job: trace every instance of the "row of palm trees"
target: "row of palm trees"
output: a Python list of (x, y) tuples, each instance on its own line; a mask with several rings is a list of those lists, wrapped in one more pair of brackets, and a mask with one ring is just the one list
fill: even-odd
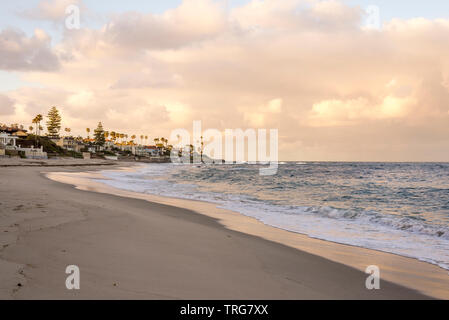
[(154, 141), (156, 146), (167, 147), (168, 147), (168, 139), (166, 139), (163, 137), (161, 138), (155, 138)]
[(34, 117), (36, 118), (33, 118), (32, 123), (35, 124), (35, 128), (34, 129), (31, 125), (29, 128), (30, 131), (34, 131), (32, 130), (35, 129), (35, 135), (37, 136), (39, 135), (40, 137), (41, 132), (43, 129), (42, 125), (41, 127), (41, 123), (43, 120), (43, 116), (40, 114), (39, 114)]
[[(41, 124), (44, 118), (42, 114), (37, 114), (32, 120), (32, 124), (36, 125), (34, 126), (29, 126), (28, 128), (30, 132), (35, 132), (35, 135), (36, 137), (41, 135), (41, 131), (45, 130)], [(68, 128), (63, 129), (69, 134), (72, 131), (70, 130), (72, 129)]]
[[(131, 141), (128, 141), (128, 134), (120, 133), (113, 131), (110, 132), (106, 130), (104, 134), (106, 139), (110, 138), (113, 142), (122, 143), (134, 142), (138, 136), (135, 135), (131, 135)], [(35, 127), (31, 126), (29, 128), (30, 132), (34, 130), (36, 136), (40, 136), (43, 129), (41, 123), (43, 120), (43, 116), (39, 113), (32, 121), (33, 124), (35, 124)], [(157, 146), (168, 147), (168, 139), (163, 138), (155, 138), (154, 141)], [(148, 141), (148, 135), (140, 135), (140, 141), (142, 145), (144, 141), (146, 145)], [(91, 128), (86, 128), (87, 136), (88, 141), (90, 138)], [(71, 128), (65, 128), (64, 130), (69, 136), (71, 132)]]
[[(123, 143), (125, 144), (129, 142), (134, 142), (137, 138), (137, 135), (133, 135), (129, 136), (128, 134), (121, 133), (113, 131), (105, 131), (104, 134), (105, 138), (113, 141), (119, 143)], [(146, 135), (140, 135), (140, 143), (143, 144), (143, 143), (147, 144), (148, 140), (148, 136)], [(90, 139), (90, 134), (91, 130), (90, 128), (86, 128), (87, 135), (87, 139)], [(168, 143), (168, 139), (162, 138), (161, 141), (162, 141), (166, 144)], [(132, 139), (128, 142), (128, 137)], [(161, 139), (157, 138), (158, 142)]]
[[(110, 132), (105, 130), (104, 135), (106, 139), (110, 139), (116, 143), (126, 144), (130, 142), (134, 143), (137, 137), (136, 135), (131, 135), (131, 141), (128, 141), (128, 134), (121, 133), (113, 131)], [(30, 132), (35, 132), (36, 137), (41, 135), (41, 131), (44, 130), (41, 124), (44, 118), (42, 114), (38, 114), (33, 118), (32, 123), (36, 126), (30, 126), (29, 128)], [(168, 140), (164, 138), (156, 138), (154, 140), (156, 145), (159, 145), (167, 147), (168, 145)], [(140, 143), (143, 144), (144, 140), (146, 145), (148, 141), (148, 135), (140, 135)], [(87, 140), (90, 140), (90, 136), (91, 130), (90, 128), (86, 128), (87, 136)], [(71, 128), (65, 128), (64, 130), (68, 136), (71, 132)], [(83, 138), (79, 137), (78, 136), (78, 140)]]

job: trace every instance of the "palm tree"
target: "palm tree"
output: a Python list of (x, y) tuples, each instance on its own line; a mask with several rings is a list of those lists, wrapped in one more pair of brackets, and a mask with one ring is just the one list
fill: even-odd
[(28, 128), (30, 132), (31, 132), (35, 129), (31, 126), (28, 127), (30, 128)]
[(201, 163), (203, 163), (203, 155), (204, 145), (203, 136), (199, 137), (201, 138), (200, 155)]
[(39, 126), (39, 130), (38, 132), (39, 136), (41, 134), (41, 130), (43, 130), (43, 127), (41, 125), (41, 121), (43, 121), (43, 116), (40, 114), (37, 115), (37, 119)]
[(37, 136), (37, 132), (39, 125), (37, 119), (37, 115), (34, 119), (33, 117), (32, 123), (36, 125), (35, 127), (36, 131), (35, 132), (35, 136)]
[(43, 116), (40, 114), (39, 114), (35, 116), (35, 118), (31, 121), (36, 125), (35, 128), (35, 140), (36, 146), (38, 145), (37, 140), (38, 134), (40, 137), (40, 131), (43, 130), (43, 129), (40, 124), (40, 123), (43, 119)]
[(88, 141), (90, 139), (89, 135), (91, 130), (89, 129), (91, 128), (86, 128), (87, 136)]
[(71, 131), (71, 129), (69, 128), (66, 128), (64, 129), (66, 133), (67, 132), (69, 135)]
[(140, 140), (141, 144), (142, 145), (143, 145), (143, 141), (144, 135), (141, 135), (140, 138), (141, 142)]
[(43, 119), (43, 116), (40, 114), (36, 115), (35, 117), (32, 121), (35, 125), (36, 123), (36, 136), (39, 135), (40, 135), (40, 131), (42, 127), (41, 127), (40, 123)]
[(148, 137), (149, 136), (145, 135), (145, 144), (147, 144)]
[(154, 140), (156, 147), (159, 143), (160, 139), (159, 138), (155, 138)]
[(189, 146), (188, 144), (189, 149), (190, 161), (190, 163), (193, 163), (194, 147), (191, 143)]

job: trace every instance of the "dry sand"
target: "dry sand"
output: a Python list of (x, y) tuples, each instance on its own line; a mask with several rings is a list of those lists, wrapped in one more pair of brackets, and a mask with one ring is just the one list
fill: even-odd
[[(218, 220), (187, 209), (141, 199), (75, 189), (72, 185), (49, 180), (44, 173), (55, 172), (73, 172), (92, 170), (92, 167), (5, 167), (0, 170), (0, 298), (7, 299), (237, 299), (424, 299), (428, 296), (382, 279), (380, 290), (366, 290), (365, 285), (366, 274), (355, 268), (285, 245), (256, 236), (226, 228)], [(67, 265), (78, 265), (81, 272), (81, 290), (67, 290), (65, 286)], [(338, 252), (347, 246), (328, 243)], [(416, 260), (402, 258), (411, 263)], [(270, 230), (280, 230), (264, 226)], [(418, 271), (416, 279), (421, 279)], [(83, 188), (89, 190), (89, 184)]]

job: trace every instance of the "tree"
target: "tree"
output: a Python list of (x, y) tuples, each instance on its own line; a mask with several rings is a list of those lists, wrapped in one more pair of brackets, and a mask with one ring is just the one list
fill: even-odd
[(28, 128), (30, 132), (31, 132), (35, 129), (31, 126), (28, 127), (30, 128)]
[(148, 137), (149, 136), (145, 135), (145, 144), (147, 144)]
[(95, 145), (96, 143), (97, 147), (104, 146), (105, 142), (105, 133), (101, 122), (99, 122), (97, 127), (94, 131), (95, 141)]
[(48, 118), (47, 124), (47, 128), (49, 135), (49, 136), (58, 137), (59, 132), (61, 128), (61, 117), (56, 107), (52, 107), (49, 112), (47, 116)]
[(36, 115), (34, 119), (33, 118), (32, 123), (36, 124), (36, 128), (35, 126), (36, 132), (35, 131), (36, 135), (40, 135), (40, 131), (42, 127), (41, 127), (40, 123), (43, 119), (43, 116), (41, 114), (37, 114), (39, 115)]
[(202, 164), (203, 162), (203, 157), (204, 145), (203, 136), (201, 136), (200, 152), (201, 162)]
[(71, 130), (72, 129), (68, 128), (63, 129), (65, 130), (65, 132), (69, 135), (71, 131)]
[(90, 139), (89, 135), (91, 130), (89, 129), (91, 128), (86, 128), (87, 136), (88, 141)]
[(193, 163), (194, 149), (194, 145), (190, 144), (189, 146), (188, 144), (189, 149), (189, 153), (190, 163)]
[(35, 117), (34, 119), (33, 117), (32, 123), (36, 125), (35, 128), (35, 136), (37, 136), (38, 132), (39, 125), (37, 119), (37, 117)]

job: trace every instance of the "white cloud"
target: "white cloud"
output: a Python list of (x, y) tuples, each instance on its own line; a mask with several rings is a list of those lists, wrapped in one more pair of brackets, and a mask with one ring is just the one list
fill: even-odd
[[(108, 128), (119, 130), (147, 130), (148, 134), (168, 136), (170, 129), (182, 127), (190, 128), (192, 119), (202, 119), (204, 127), (217, 129), (254, 127), (279, 128), (282, 159), (304, 158), (311, 159), (359, 159), (362, 147), (367, 160), (379, 153), (396, 160), (415, 157), (424, 146), (438, 146), (438, 159), (449, 159), (449, 131), (448, 125), (449, 87), (449, 20), (430, 19), (393, 20), (376, 33), (362, 28), (363, 13), (359, 8), (348, 6), (336, 1), (258, 0), (228, 11), (218, 2), (199, 0), (184, 2), (180, 7), (161, 14), (128, 13), (118, 14), (100, 30), (86, 29), (65, 33), (63, 41), (53, 49), (62, 58), (58, 72), (27, 72), (22, 76), (25, 81), (39, 83), (41, 89), (17, 90), (8, 95), (30, 110), (46, 110), (51, 105), (58, 105), (64, 111), (63, 115), (75, 123), (72, 127), (94, 126), (101, 119)], [(37, 32), (34, 42), (46, 44), (45, 34)], [(23, 44), (17, 42), (17, 51), (31, 51)], [(407, 145), (409, 149), (396, 153), (399, 145)]]
[(372, 103), (369, 99), (362, 97), (344, 100), (337, 99), (325, 100), (314, 104), (311, 111), (309, 121), (312, 126), (337, 126), (358, 124), (366, 120), (376, 120), (402, 118), (408, 115), (410, 111), (409, 108), (416, 104), (416, 100), (411, 97), (397, 97), (388, 95), (379, 103)]
[(66, 15), (66, 8), (72, 5), (77, 5), (81, 9), (86, 9), (82, 1), (83, 0), (41, 0), (36, 7), (24, 11), (20, 14), (23, 16), (30, 19), (41, 20), (46, 20), (56, 22), (60, 22), (65, 19)]
[(32, 70), (49, 71), (53, 71), (59, 68), (59, 62), (58, 58), (50, 46), (50, 38), (43, 30), (37, 29), (33, 37), (27, 37), (27, 35), (21, 31), (10, 29), (0, 31), (0, 69), (5, 70), (11, 70), (28, 71)]
[(106, 40), (116, 45), (130, 47), (134, 49), (153, 49), (176, 48), (214, 37), (224, 30), (226, 26), (226, 16), (222, 6), (218, 3), (211, 0), (184, 0), (181, 5), (160, 15), (130, 12), (116, 16), (111, 22), (107, 24), (103, 30), (103, 35)]
[(14, 107), (15, 101), (7, 96), (2, 94), (0, 94), (0, 115), (8, 115), (13, 114), (15, 109)]

